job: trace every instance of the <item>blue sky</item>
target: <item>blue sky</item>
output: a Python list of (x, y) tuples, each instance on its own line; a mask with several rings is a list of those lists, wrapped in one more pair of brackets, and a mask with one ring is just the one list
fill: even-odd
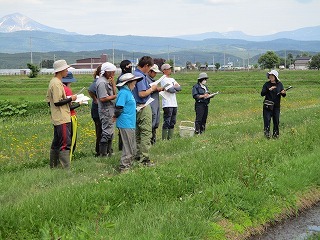
[(27, 16), (40, 23), (52, 27), (64, 29), (71, 32), (90, 35), (97, 34), (120, 35), (161, 36), (165, 37), (210, 32), (242, 31), (247, 34), (256, 36), (267, 35), (283, 31), (295, 30), (300, 28), (320, 25), (320, 18), (318, 13), (320, 8), (320, 0), (173, 0), (163, 0), (159, 1), (149, 0), (62, 0), (0, 0), (0, 17), (17, 12)]

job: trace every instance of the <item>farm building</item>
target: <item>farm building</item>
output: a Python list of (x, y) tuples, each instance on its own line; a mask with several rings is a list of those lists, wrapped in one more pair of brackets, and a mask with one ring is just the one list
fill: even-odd
[(88, 58), (76, 60), (76, 63), (69, 65), (72, 67), (76, 69), (94, 69), (96, 68), (103, 63), (108, 61), (108, 57), (107, 54), (103, 54), (99, 57), (101, 58)]
[(294, 65), (294, 69), (299, 70), (306, 70), (308, 69), (308, 65), (311, 60), (311, 58), (309, 57), (297, 57), (295, 60)]

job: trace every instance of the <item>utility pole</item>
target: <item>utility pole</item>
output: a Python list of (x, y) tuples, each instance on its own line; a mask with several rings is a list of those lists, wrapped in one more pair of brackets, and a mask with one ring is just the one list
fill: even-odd
[(32, 51), (32, 40), (30, 36), (30, 54), (31, 60), (31, 64), (33, 64), (33, 60)]
[(114, 63), (114, 42), (112, 42), (113, 50), (113, 65)]
[(213, 55), (213, 62), (212, 66), (213, 64), (212, 71), (214, 71), (215, 70), (214, 57)]

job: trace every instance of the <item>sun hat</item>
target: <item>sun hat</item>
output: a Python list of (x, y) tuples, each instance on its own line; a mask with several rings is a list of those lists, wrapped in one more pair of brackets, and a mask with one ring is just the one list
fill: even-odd
[(155, 64), (149, 69), (157, 73), (160, 73), (161, 72), (158, 67), (159, 66)]
[(65, 83), (70, 83), (78, 81), (73, 77), (72, 71), (71, 73), (69, 70), (67, 76), (62, 78), (62, 82)]
[(280, 81), (279, 77), (277, 76), (279, 75), (277, 71), (276, 70), (272, 70), (266, 74), (268, 79), (269, 77), (269, 75), (274, 75), (277, 80)]
[(101, 69), (100, 76), (104, 75), (104, 73), (109, 71), (111, 72), (116, 71), (116, 66), (113, 64), (109, 62), (106, 62), (101, 65)]
[(119, 79), (119, 83), (116, 86), (120, 87), (124, 85), (129, 82), (133, 81), (137, 80), (135, 81), (139, 81), (143, 79), (143, 77), (141, 76), (136, 76), (131, 73), (125, 73), (127, 74), (123, 74)]
[(199, 74), (198, 80), (204, 79), (208, 79), (208, 77), (207, 73), (203, 72)]
[(161, 67), (161, 71), (169, 69), (171, 69), (171, 65), (166, 63), (167, 64), (163, 64)]
[(54, 72), (56, 73), (64, 70), (70, 67), (65, 60), (61, 59), (63, 60), (58, 60), (53, 63)]

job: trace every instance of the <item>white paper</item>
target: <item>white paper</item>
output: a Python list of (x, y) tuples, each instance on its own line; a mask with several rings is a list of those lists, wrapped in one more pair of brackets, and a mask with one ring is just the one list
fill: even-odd
[(159, 94), (160, 95), (165, 99), (167, 99), (166, 92), (162, 91), (160, 91)]
[(211, 98), (220, 93), (218, 92), (220, 91), (214, 93), (207, 95), (209, 96), (204, 99), (206, 99)]
[(150, 86), (157, 85), (166, 77), (164, 74), (161, 78), (149, 84)]
[(150, 97), (145, 104), (141, 105), (142, 106), (138, 106), (137, 105), (136, 110), (139, 111), (143, 108), (150, 104), (150, 103), (154, 101), (154, 99)]
[(77, 103), (81, 102), (85, 104), (88, 104), (88, 101), (92, 99), (88, 97), (83, 94), (79, 94), (78, 93), (77, 98), (74, 102), (78, 102)]

